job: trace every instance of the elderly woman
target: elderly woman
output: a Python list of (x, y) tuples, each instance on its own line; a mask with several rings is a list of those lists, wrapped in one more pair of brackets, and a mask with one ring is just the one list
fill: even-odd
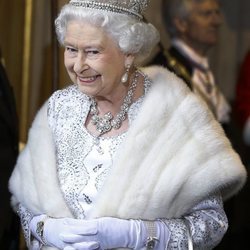
[(20, 155), (17, 164), (10, 180), (10, 190), (12, 194), (12, 205), (20, 216), (28, 247), (32, 249), (40, 248), (47, 249), (109, 249), (119, 248), (140, 249), (210, 249), (219, 243), (227, 229), (228, 225), (222, 202), (237, 192), (245, 182), (245, 170), (238, 156), (232, 149), (221, 128), (203, 103), (193, 95), (183, 82), (174, 75), (163, 68), (155, 67), (138, 70), (135, 65), (144, 58), (158, 41), (158, 33), (153, 26), (142, 21), (142, 12), (147, 6), (147, 0), (134, 1), (94, 0), (95, 1), (73, 0), (63, 7), (56, 21), (56, 29), (59, 40), (65, 48), (65, 66), (73, 84), (54, 93), (39, 111), (30, 130), (27, 146)]

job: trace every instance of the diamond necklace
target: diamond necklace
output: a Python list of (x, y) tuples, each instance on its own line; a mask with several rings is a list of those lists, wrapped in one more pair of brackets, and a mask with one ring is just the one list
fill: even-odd
[(132, 102), (132, 100), (136, 86), (137, 86), (139, 73), (136, 69), (135, 74), (135, 75), (126, 95), (120, 108), (120, 110), (116, 116), (117, 117), (113, 117), (112, 113), (110, 111), (106, 112), (102, 118), (98, 115), (99, 113), (96, 100), (93, 98), (90, 99), (91, 105), (90, 109), (91, 121), (96, 127), (96, 130), (100, 133), (99, 136), (103, 135), (105, 133), (109, 132), (112, 128), (116, 129), (120, 128), (122, 123), (126, 118), (129, 108)]

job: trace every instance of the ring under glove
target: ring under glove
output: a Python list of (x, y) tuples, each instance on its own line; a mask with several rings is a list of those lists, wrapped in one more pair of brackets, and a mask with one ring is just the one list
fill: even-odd
[[(65, 232), (61, 234), (61, 238), (64, 242), (71, 243), (74, 248), (80, 250), (86, 249), (83, 243), (90, 242), (98, 242), (101, 249), (124, 248), (141, 249), (144, 247), (147, 240), (147, 230), (143, 222), (139, 220), (126, 220), (108, 217), (102, 217), (102, 218), (90, 220), (74, 220), (72, 219), (67, 221), (67, 225), (79, 229), (78, 233), (76, 229), (74, 234), (71, 232)], [(73, 243), (78, 242), (80, 243)]]

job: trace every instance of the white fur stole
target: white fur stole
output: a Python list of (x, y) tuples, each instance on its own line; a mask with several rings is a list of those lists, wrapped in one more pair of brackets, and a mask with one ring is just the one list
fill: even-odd
[[(131, 128), (120, 150), (112, 171), (98, 197), (91, 217), (110, 216), (125, 218), (137, 218), (147, 219), (179, 217), (187, 212), (198, 202), (214, 192), (220, 191), (225, 199), (237, 193), (244, 184), (246, 177), (246, 172), (237, 153), (232, 148), (222, 129), (204, 103), (191, 93), (182, 81), (173, 74), (160, 67), (152, 67), (144, 70), (153, 80), (153, 85), (144, 101), (141, 111)], [(63, 198), (57, 177), (55, 155), (52, 135), (48, 127), (46, 103), (39, 112), (30, 130), (28, 143), (19, 157), (17, 164), (10, 180), (10, 190), (13, 195), (12, 200), (13, 207), (20, 202), (35, 214), (44, 213), (55, 217), (72, 216)]]

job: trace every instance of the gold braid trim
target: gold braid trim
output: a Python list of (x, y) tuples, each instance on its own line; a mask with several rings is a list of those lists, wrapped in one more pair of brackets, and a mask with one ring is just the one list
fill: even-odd
[[(173, 70), (173, 72), (180, 77), (182, 77), (187, 84), (191, 89), (193, 92), (194, 87), (192, 79), (192, 77), (183, 65), (174, 57), (166, 50), (164, 50), (164, 54), (167, 59), (169, 67)], [(199, 88), (195, 88), (196, 91), (207, 104), (210, 109), (217, 119), (216, 110), (213, 103), (212, 102)]]
[(193, 88), (193, 85), (191, 76), (184, 66), (179, 62), (177, 61), (175, 57), (171, 56), (169, 52), (166, 50), (164, 50), (164, 54), (167, 59), (169, 65), (176, 74), (184, 79), (191, 89)]

